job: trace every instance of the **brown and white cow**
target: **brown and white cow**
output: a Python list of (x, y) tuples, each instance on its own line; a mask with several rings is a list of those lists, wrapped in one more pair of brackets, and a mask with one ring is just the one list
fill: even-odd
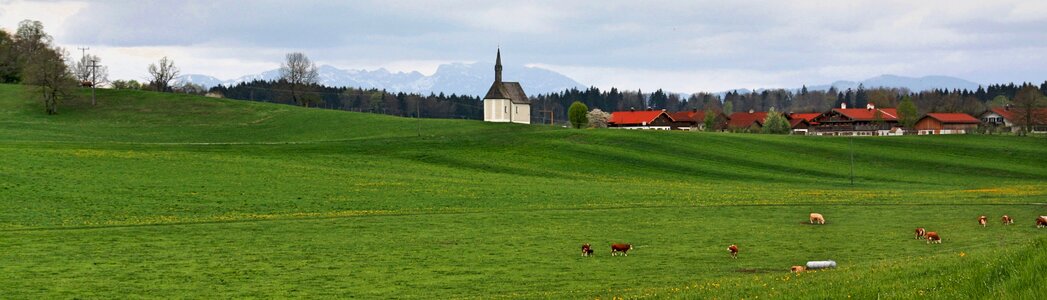
[(1002, 223), (1006, 225), (1011, 224), (1013, 224), (1013, 219), (1007, 215), (1003, 215), (1001, 219)]
[(797, 265), (791, 267), (790, 272), (795, 273), (800, 273), (805, 271), (807, 267), (803, 266)]
[(823, 215), (818, 213), (811, 213), (809, 219), (810, 224), (816, 224), (814, 223), (821, 224), (825, 224), (825, 219)]
[(987, 223), (987, 217), (983, 215), (979, 217), (978, 222), (981, 226), (986, 227)]
[(927, 243), (941, 243), (941, 239), (937, 232), (927, 232), (926, 235)]
[(612, 256), (616, 256), (619, 252), (623, 255), (627, 256), (628, 251), (633, 249), (632, 245), (630, 244), (612, 244), (611, 247), (611, 254)]
[(923, 228), (916, 228), (915, 231), (915, 239), (920, 239), (925, 237), (926, 233), (925, 229)]
[(1039, 216), (1039, 217), (1036, 221), (1037, 227), (1040, 228), (1047, 227), (1047, 216)]
[(727, 249), (730, 253), (731, 257), (736, 259), (738, 254), (739, 249), (735, 244), (731, 244)]
[(587, 244), (583, 244), (581, 248), (582, 252), (581, 256), (590, 256), (592, 255), (594, 251), (591, 248), (590, 244), (586, 243)]

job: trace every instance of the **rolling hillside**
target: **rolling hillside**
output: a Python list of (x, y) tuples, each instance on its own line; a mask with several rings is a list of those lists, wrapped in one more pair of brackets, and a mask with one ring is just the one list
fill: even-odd
[[(1047, 266), (1042, 250), (1046, 232), (1030, 226), (1034, 216), (1047, 214), (1047, 139), (983, 136), (835, 138), (704, 133), (583, 130), (453, 120), (413, 119), (170, 94), (101, 90), (96, 108), (82, 100), (63, 103), (57, 116), (46, 116), (21, 86), (0, 85), (0, 226), (0, 259), (10, 263), (0, 277), (0, 293), (30, 298), (142, 296), (219, 297), (521, 297), (525, 298), (750, 296), (765, 294), (765, 282), (781, 291), (824, 291), (829, 296), (843, 295), (846, 279), (876, 282), (854, 292), (871, 297), (889, 289), (894, 297), (913, 297), (925, 289), (896, 286), (911, 279), (939, 286), (954, 276), (975, 274), (961, 284), (991, 283), (938, 295), (1030, 295), (1044, 292), (1040, 273), (990, 277), (994, 267), (1019, 261), (1027, 271)], [(813, 273), (792, 281), (780, 280), (790, 265), (829, 257), (842, 263), (839, 270)], [(640, 246), (626, 258), (610, 258), (602, 245), (594, 259), (578, 259), (577, 245), (630, 242)], [(915, 225), (942, 230), (947, 243), (933, 248), (908, 236)], [(1006, 212), (1021, 224), (983, 228), (971, 226), (979, 213), (995, 219)], [(831, 223), (823, 227), (800, 224), (811, 211), (825, 212)], [(744, 247), (742, 259), (726, 261), (722, 249), (733, 242)], [(949, 268), (937, 269), (923, 260), (942, 260)], [(689, 291), (714, 282), (719, 290)]]

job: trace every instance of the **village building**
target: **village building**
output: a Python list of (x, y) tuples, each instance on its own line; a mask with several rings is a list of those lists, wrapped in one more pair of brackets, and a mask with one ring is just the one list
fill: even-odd
[(964, 113), (929, 113), (915, 123), (914, 128), (919, 135), (952, 134), (960, 134), (971, 133), (976, 130), (980, 123), (978, 119)]
[(499, 49), (496, 56), (495, 75), (495, 80), (483, 100), (485, 122), (502, 122), (526, 124), (530, 124), (531, 118), (531, 103), (518, 82), (502, 82), (502, 68)]
[[(669, 114), (674, 121), (672, 127), (675, 130), (705, 130), (705, 125), (706, 112), (696, 109), (692, 109), (694, 110), (675, 112)], [(723, 130), (726, 128), (729, 118), (721, 112), (716, 112), (716, 117), (713, 123), (714, 127), (713, 130)]]
[(902, 131), (895, 129), (899, 123), (899, 114), (895, 108), (877, 108), (871, 104), (864, 108), (846, 108), (846, 103), (839, 108), (835, 108), (816, 117), (812, 123), (818, 124), (810, 126), (811, 135), (826, 135), (830, 136), (843, 135), (873, 136), (880, 135), (899, 135)]
[(767, 112), (758, 112), (751, 111), (747, 112), (737, 112), (730, 115), (728, 123), (728, 129), (735, 131), (744, 131), (757, 132), (761, 130), (767, 115)]
[[(1006, 107), (999, 107), (993, 108), (981, 114), (980, 119), (985, 126), (992, 128), (1002, 128), (1014, 132), (1018, 132), (1022, 129), (1020, 125), (1023, 121), (1019, 119), (1018, 111), (1008, 106)], [(1047, 133), (1047, 109), (1041, 109), (1033, 111), (1032, 132), (1037, 133)]]
[(639, 111), (633, 110), (628, 111), (617, 111), (612, 113), (607, 128), (629, 129), (662, 130), (672, 130), (674, 125), (674, 121), (670, 115), (664, 110), (643, 110)]

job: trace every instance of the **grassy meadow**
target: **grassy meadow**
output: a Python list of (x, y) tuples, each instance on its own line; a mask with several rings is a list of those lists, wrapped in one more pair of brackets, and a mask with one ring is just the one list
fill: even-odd
[[(1033, 227), (1034, 216), (1047, 215), (1047, 139), (1009, 136), (947, 136), (843, 138), (707, 133), (582, 130), (458, 120), (413, 119), (150, 92), (99, 90), (99, 106), (89, 106), (89, 100), (70, 100), (59, 107), (59, 115), (47, 116), (22, 86), (0, 85), (0, 293), (7, 298), (228, 298), (232, 297), (479, 298), (912, 298), (1042, 298), (1047, 296), (1047, 230)], [(787, 268), (823, 258), (836, 260), (840, 268), (794, 275)], [(911, 237), (915, 226), (941, 233), (944, 243), (932, 246)], [(617, 242), (632, 243), (636, 248), (627, 257), (610, 257), (608, 244)], [(824, 226), (805, 225), (808, 212), (822, 212), (829, 222)], [(580, 258), (579, 245), (593, 243), (596, 257)], [(739, 259), (730, 259), (725, 248), (733, 243), (742, 248)], [(1015, 225), (1003, 226), (998, 220), (1005, 213), (1017, 219)], [(975, 224), (979, 214), (991, 217), (987, 229)]]

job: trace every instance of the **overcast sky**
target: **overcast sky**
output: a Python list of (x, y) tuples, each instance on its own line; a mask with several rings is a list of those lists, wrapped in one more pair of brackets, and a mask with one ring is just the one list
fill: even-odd
[(440, 63), (489, 61), (500, 44), (505, 63), (539, 66), (557, 71), (588, 85), (651, 90), (658, 88), (681, 92), (718, 91), (736, 88), (769, 88), (830, 83), (836, 80), (860, 80), (883, 74), (910, 76), (950, 75), (982, 83), (1047, 80), (1047, 0), (948, 1), (607, 1), (495, 1), (473, 0), (449, 1), (292, 1), (195, 1), (32, 1), (0, 0), (0, 27), (12, 31), (22, 19), (41, 20), (57, 44), (78, 55), (80, 46), (101, 57), (114, 79), (144, 79), (147, 65), (165, 55), (173, 58), (184, 74), (205, 74), (227, 79), (277, 68), (285, 52), (302, 51), (318, 63), (349, 69), (385, 69), (431, 74)]

